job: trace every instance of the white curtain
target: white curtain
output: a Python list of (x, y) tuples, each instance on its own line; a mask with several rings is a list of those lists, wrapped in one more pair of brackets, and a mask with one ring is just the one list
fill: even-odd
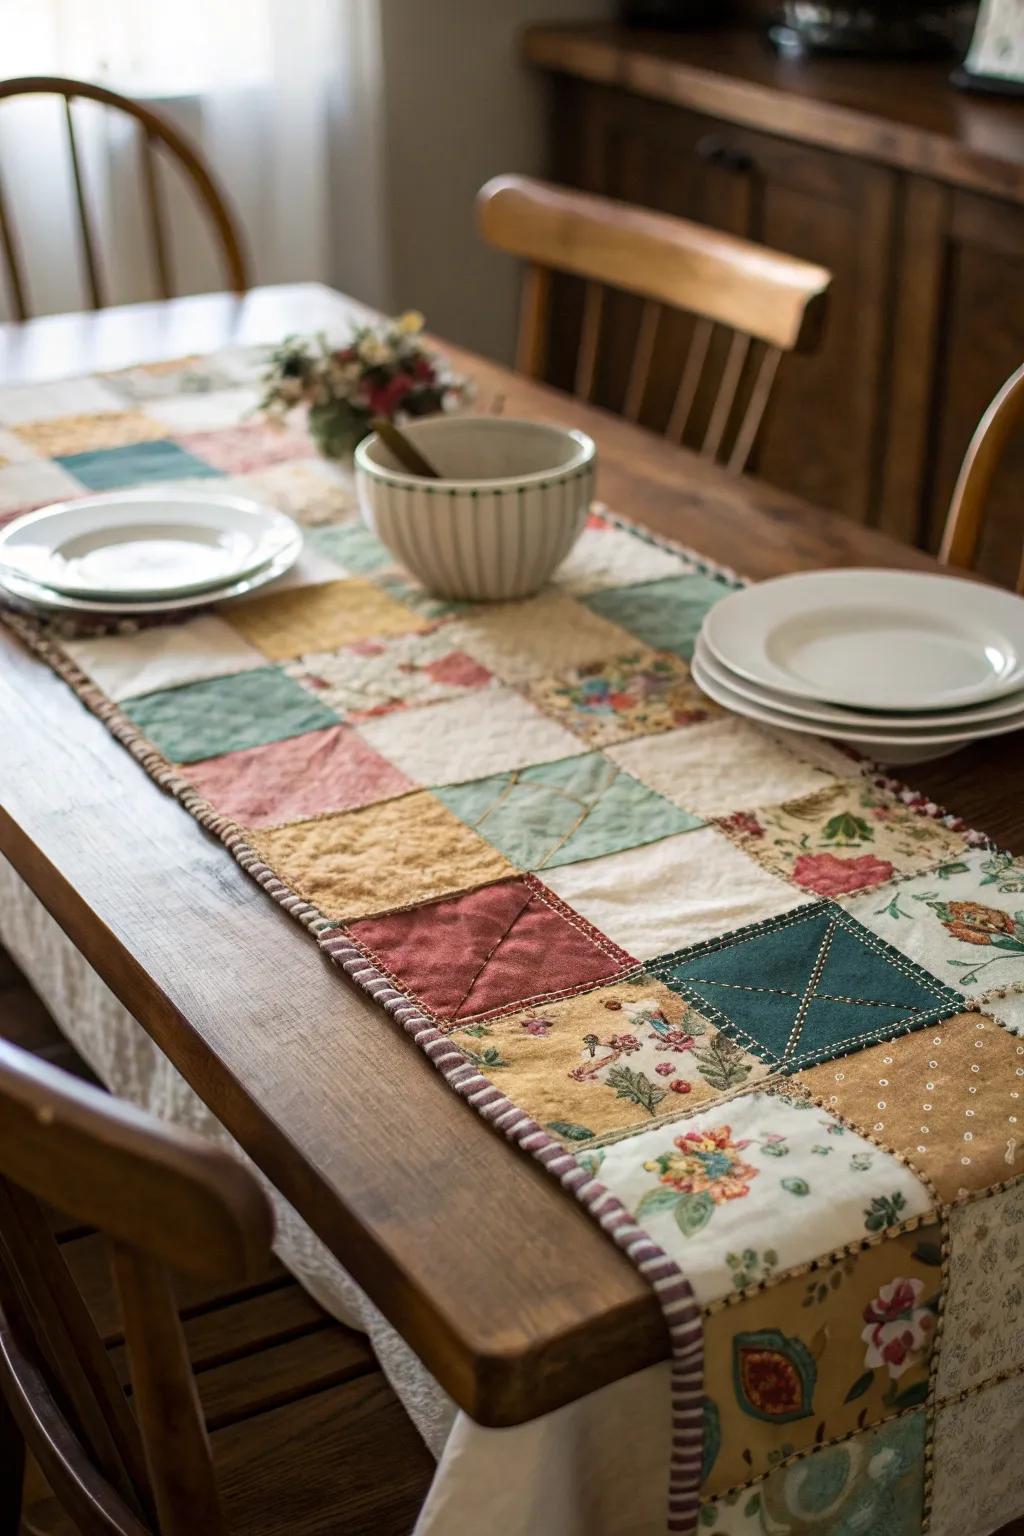
[[(331, 178), (346, 166), (338, 140), (366, 135), (373, 102), (375, 6), (356, 0), (0, 0), (0, 74), (6, 77), (35, 74), (66, 75), (92, 81), (141, 100), (174, 122), (199, 148), (238, 218), (257, 283), (331, 278), (338, 219)], [(0, 172), (24, 256), (33, 314), (75, 309), (87, 304), (63, 111), (60, 102), (36, 97), (0, 102)], [(131, 121), (82, 100), (74, 108), (90, 208), (96, 209), (102, 273), (110, 301), (125, 303), (157, 296), (156, 278), (143, 210), (137, 130)], [(213, 244), (179, 173), (168, 169), (161, 184), (172, 230), (174, 291), (195, 292), (226, 286)], [(9, 295), (2, 293), (0, 315), (9, 315)], [(364, 206), (373, 189), (360, 188)]]

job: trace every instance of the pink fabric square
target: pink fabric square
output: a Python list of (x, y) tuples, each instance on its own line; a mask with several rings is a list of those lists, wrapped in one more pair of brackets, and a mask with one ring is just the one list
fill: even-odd
[(435, 1016), (454, 1022), (498, 1012), (527, 1001), (561, 995), (611, 979), (637, 962), (565, 905), (534, 877), (526, 876), (393, 913), (351, 922), (345, 930), (403, 989), (415, 995)]
[(175, 441), (208, 464), (228, 474), (245, 474), (280, 462), (308, 458), (316, 451), (308, 435), (295, 428), (255, 420), (224, 429), (176, 434)]
[(194, 763), (187, 770), (194, 787), (219, 811), (245, 827), (263, 827), (279, 825), (324, 813), (351, 810), (400, 795), (413, 787), (403, 774), (372, 748), (350, 726), (338, 725)]

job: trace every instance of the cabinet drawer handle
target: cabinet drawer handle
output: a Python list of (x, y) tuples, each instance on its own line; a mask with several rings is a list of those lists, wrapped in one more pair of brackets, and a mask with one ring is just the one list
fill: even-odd
[(747, 173), (753, 169), (753, 158), (744, 151), (731, 147), (716, 134), (707, 134), (697, 141), (695, 148), (696, 155), (707, 163), (735, 173)]

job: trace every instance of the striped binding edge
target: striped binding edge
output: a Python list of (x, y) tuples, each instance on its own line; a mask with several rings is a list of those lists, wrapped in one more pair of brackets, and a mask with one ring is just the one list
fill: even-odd
[[(59, 675), (156, 782), (229, 849), (239, 864), (276, 902), (313, 934), (322, 950), (401, 1025), (454, 1091), (508, 1140), (533, 1157), (581, 1203), (654, 1289), (666, 1322), (670, 1344), (672, 1419), (667, 1531), (692, 1536), (699, 1520), (703, 1437), (703, 1334), (701, 1309), (681, 1268), (646, 1234), (618, 1198), (582, 1167), (576, 1158), (475, 1068), (414, 1002), (396, 988), (331, 921), (283, 882), (246, 841), (244, 831), (210, 805), (33, 619), (14, 609), (0, 609), (0, 618)], [(737, 586), (747, 585), (745, 579), (669, 539), (656, 536), (597, 503), (592, 510), (614, 526), (686, 558), (698, 571)], [(875, 766), (876, 782), (894, 792), (918, 813), (966, 831), (964, 823)], [(991, 846), (984, 834), (969, 831), (971, 841)]]

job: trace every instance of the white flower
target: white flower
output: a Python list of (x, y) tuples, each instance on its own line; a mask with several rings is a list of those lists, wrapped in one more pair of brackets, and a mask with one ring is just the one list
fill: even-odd
[(358, 348), (360, 358), (370, 366), (380, 366), (392, 360), (392, 350), (376, 335), (370, 333), (360, 341)]

